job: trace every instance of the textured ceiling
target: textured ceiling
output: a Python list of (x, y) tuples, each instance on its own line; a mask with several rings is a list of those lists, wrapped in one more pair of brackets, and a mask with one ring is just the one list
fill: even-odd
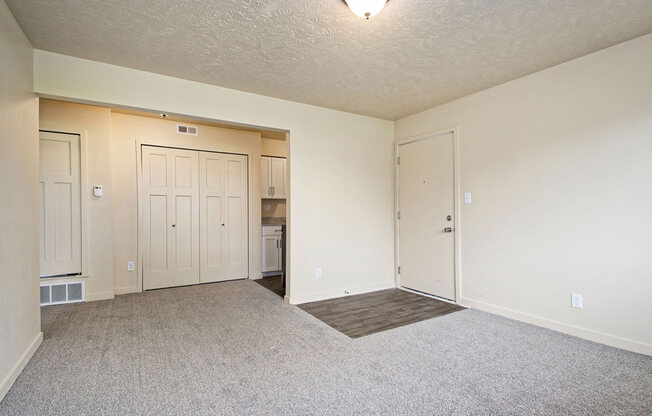
[(396, 119), (612, 45), (652, 32), (652, 0), (391, 0), (381, 14), (368, 21), (354, 16), (340, 0), (5, 0), (36, 48), (251, 92), (388, 119)]

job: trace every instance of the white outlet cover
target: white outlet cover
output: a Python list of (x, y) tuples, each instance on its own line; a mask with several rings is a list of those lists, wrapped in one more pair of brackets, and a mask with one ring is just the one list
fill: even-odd
[(572, 307), (582, 309), (583, 307), (583, 303), (582, 296), (581, 294), (573, 293), (572, 292), (571, 299)]
[(135, 269), (135, 262), (131, 261), (129, 261), (127, 267), (127, 271), (134, 271)]
[(321, 268), (317, 268), (315, 272), (315, 276), (317, 279), (321, 279), (322, 277), (322, 270)]
[(471, 192), (465, 192), (464, 195), (464, 199), (466, 204), (470, 204), (472, 201), (472, 199)]
[(271, 205), (269, 204), (264, 204), (264, 211), (270, 211), (271, 209)]

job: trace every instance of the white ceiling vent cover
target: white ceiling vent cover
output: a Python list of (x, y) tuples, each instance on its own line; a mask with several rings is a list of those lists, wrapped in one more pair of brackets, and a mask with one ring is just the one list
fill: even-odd
[(198, 127), (194, 126), (185, 125), (177, 124), (177, 133), (182, 134), (198, 136)]
[(81, 302), (85, 300), (85, 282), (81, 281), (77, 282), (72, 282), (47, 284), (40, 284), (40, 306), (61, 304)]

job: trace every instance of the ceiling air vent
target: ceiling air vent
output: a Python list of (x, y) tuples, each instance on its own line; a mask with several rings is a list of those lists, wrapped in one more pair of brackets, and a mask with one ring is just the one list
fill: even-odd
[(69, 282), (65, 283), (40, 284), (40, 306), (80, 302), (85, 300), (84, 282)]
[(182, 134), (198, 136), (198, 127), (185, 125), (177, 124), (177, 133)]

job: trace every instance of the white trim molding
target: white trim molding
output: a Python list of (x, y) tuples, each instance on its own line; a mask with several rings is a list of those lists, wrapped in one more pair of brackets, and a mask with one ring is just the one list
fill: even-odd
[(378, 284), (363, 286), (356, 288), (349, 289), (346, 294), (342, 289), (328, 291), (311, 293), (297, 296), (285, 296), (285, 302), (294, 305), (329, 299), (353, 295), (367, 293), (382, 290), (395, 288), (395, 284), (388, 284)]
[(93, 293), (86, 293), (86, 302), (115, 299), (114, 298), (115, 296), (113, 291), (109, 292)]
[(122, 287), (114, 288), (114, 295), (121, 295), (140, 292), (139, 288), (135, 286), (131, 287)]
[(646, 355), (652, 356), (652, 345), (638, 341), (565, 323), (553, 320), (535, 315), (467, 298), (462, 298), (461, 305), (515, 320), (532, 324), (538, 326), (606, 345)]
[(0, 383), (0, 402), (4, 398), (16, 380), (41, 344), (43, 339), (43, 333), (40, 331), (6, 376)]

